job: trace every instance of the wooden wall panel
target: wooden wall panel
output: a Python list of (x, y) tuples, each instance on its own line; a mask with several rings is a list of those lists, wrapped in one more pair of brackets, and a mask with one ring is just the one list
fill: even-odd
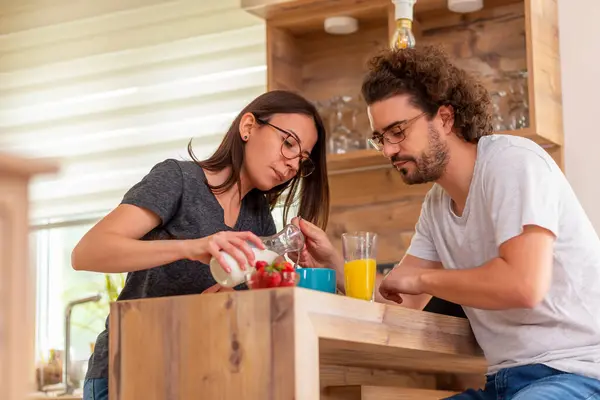
[[(328, 231), (341, 248), (341, 234), (346, 231), (359, 230), (369, 230), (379, 233), (379, 247), (378, 262), (397, 262), (403, 255), (410, 242), (424, 196), (432, 185), (405, 185), (396, 171), (392, 167), (337, 175), (331, 176), (332, 208)], [(451, 14), (430, 15), (420, 19), (417, 37), (419, 45), (441, 44), (459, 66), (479, 77), (490, 91), (510, 89), (503, 79), (503, 72), (527, 69), (527, 54), (525, 44), (525, 10), (523, 2), (503, 6), (485, 9), (479, 12), (465, 15)], [(336, 87), (330, 76), (332, 69), (325, 66), (333, 64), (330, 59), (338, 54), (330, 52), (329, 59), (323, 50), (334, 46), (323, 42), (314, 47), (310, 59), (318, 57), (318, 61), (309, 62), (304, 69), (305, 92), (316, 98), (320, 97), (324, 87)], [(342, 80), (337, 90), (350, 92), (347, 81)], [(348, 63), (341, 59), (340, 68), (357, 68), (355, 64)], [(558, 162), (560, 153), (557, 149), (548, 149)], [(358, 46), (354, 49), (347, 47), (347, 53), (360, 50)], [(306, 76), (311, 76), (312, 82), (308, 86)], [(358, 75), (362, 72), (357, 69), (354, 73)]]
[(302, 67), (303, 93), (308, 99), (324, 101), (334, 96), (355, 96), (359, 94), (362, 80), (367, 70), (366, 66), (369, 59), (380, 50), (386, 47), (388, 42), (388, 34), (387, 21), (384, 17), (380, 22), (369, 26), (361, 26), (361, 31), (347, 36), (335, 36), (320, 32), (303, 36), (298, 42), (302, 53), (304, 62)]
[(529, 59), (528, 68), (530, 72), (529, 83), (531, 89), (529, 94), (530, 102), (533, 106), (532, 119), (537, 131), (543, 136), (550, 138), (553, 142), (561, 145), (564, 143), (563, 122), (561, 73), (557, 0), (530, 0), (525, 2), (525, 12), (527, 16), (527, 25), (528, 53)]
[(431, 184), (419, 185), (408, 185), (404, 184), (399, 173), (391, 166), (383, 166), (378, 169), (369, 170), (358, 172), (353, 172), (330, 176), (329, 181), (332, 194), (332, 207), (346, 207), (367, 205), (398, 200), (408, 197), (417, 197), (422, 198), (432, 186)]
[(432, 185), (405, 185), (402, 181), (399, 173), (390, 166), (377, 169), (330, 176), (330, 181), (332, 196), (332, 206), (329, 225), (327, 231), (337, 248), (341, 248), (341, 236), (344, 232), (365, 230), (378, 233), (378, 263), (397, 262), (403, 255), (410, 242), (420, 211), (423, 198)]
[(420, 24), (420, 34), (417, 39), (419, 45), (441, 45), (453, 59), (456, 65), (480, 77), (489, 90), (498, 90), (503, 71), (512, 71), (526, 69), (527, 65), (525, 42), (525, 24), (523, 3), (517, 3), (501, 7), (486, 9), (476, 13), (466, 14), (451, 14), (422, 20)]
[[(508, 126), (510, 107), (528, 101), (532, 109), (531, 115), (535, 117), (536, 111), (531, 102), (534, 98), (526, 92), (509, 105), (511, 87), (506, 72), (533, 71), (539, 75), (534, 81), (529, 75), (528, 82), (555, 85), (557, 81), (555, 69), (548, 69), (550, 77), (535, 72), (544, 68), (544, 64), (531, 64), (532, 54), (538, 59), (549, 61), (555, 59), (553, 28), (536, 20), (532, 23), (526, 21), (527, 17), (537, 18), (545, 12), (554, 17), (552, 6), (556, 0), (508, 1), (490, 1), (482, 11), (468, 14), (449, 13), (438, 10), (420, 10), (415, 21), (415, 31), (418, 45), (442, 45), (458, 66), (477, 76), (490, 91), (504, 91), (506, 95), (501, 104), (505, 121)], [(325, 101), (334, 96), (356, 96), (367, 68), (368, 60), (381, 49), (387, 47), (393, 21), (389, 16), (393, 9), (388, 5), (388, 14), (385, 19), (375, 13), (361, 14), (358, 32), (348, 35), (329, 35), (318, 25), (322, 23), (321, 13), (308, 18), (304, 11), (290, 19), (269, 20), (270, 32), (276, 30), (292, 53), (296, 68), (269, 68), (271, 81), (293, 82), (287, 85), (313, 101)], [(341, 172), (335, 171), (330, 177), (332, 207), (328, 232), (339, 247), (343, 231), (366, 230), (377, 232), (380, 236), (378, 261), (384, 263), (397, 261), (403, 256), (412, 236), (424, 195), (432, 185), (405, 186), (393, 168), (384, 166), (378, 169)], [(553, 128), (548, 128), (549, 136), (531, 124), (529, 129), (512, 131), (508, 133), (530, 137), (542, 144), (553, 135)], [(549, 152), (562, 167), (561, 147), (548, 147)], [(533, 44), (539, 49), (537, 53), (530, 53), (526, 46)], [(369, 129), (365, 121), (359, 121), (360, 129)], [(552, 51), (547, 54), (539, 54), (548, 46)], [(554, 101), (556, 91), (547, 101)], [(542, 89), (534, 88), (534, 93), (541, 93)]]
[(286, 30), (268, 26), (267, 29), (267, 68), (278, 72), (267, 75), (267, 90), (288, 90), (296, 92), (301, 92), (302, 83), (301, 81), (302, 71), (301, 65), (302, 56), (293, 38)]

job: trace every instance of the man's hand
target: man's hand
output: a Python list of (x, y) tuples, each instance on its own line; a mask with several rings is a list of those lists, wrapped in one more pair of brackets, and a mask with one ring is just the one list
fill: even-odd
[(405, 294), (412, 295), (419, 295), (423, 294), (421, 279), (422, 274), (427, 270), (408, 265), (400, 268), (395, 268), (385, 277), (380, 286), (379, 290), (381, 294), (385, 299), (393, 301), (400, 304), (403, 300), (401, 295)]
[(405, 255), (400, 263), (385, 276), (379, 287), (379, 291), (383, 298), (401, 304), (406, 307), (421, 310), (425, 307), (432, 297), (424, 292), (421, 277), (432, 270), (437, 269), (442, 269), (442, 263), (422, 259), (409, 255)]

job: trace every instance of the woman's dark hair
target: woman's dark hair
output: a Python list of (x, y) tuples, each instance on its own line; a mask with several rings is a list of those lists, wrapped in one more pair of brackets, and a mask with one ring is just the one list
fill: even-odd
[(246, 106), (232, 122), (222, 142), (213, 155), (206, 160), (200, 161), (196, 158), (192, 150), (191, 141), (188, 145), (188, 152), (191, 158), (202, 168), (211, 171), (220, 171), (227, 167), (231, 167), (231, 173), (221, 185), (209, 186), (214, 193), (222, 193), (228, 190), (240, 181), (240, 174), (244, 159), (244, 149), (245, 143), (240, 136), (239, 127), (242, 117), (247, 113), (252, 113), (256, 119), (268, 122), (271, 117), (276, 114), (302, 114), (311, 117), (314, 121), (318, 136), (317, 141), (309, 157), (316, 167), (309, 176), (302, 178), (298, 175), (286, 183), (279, 185), (264, 193), (269, 204), (271, 211), (276, 206), (281, 196), (287, 190), (283, 213), (284, 223), (287, 223), (289, 208), (299, 199), (298, 215), (325, 230), (328, 221), (330, 198), (326, 160), (326, 131), (322, 120), (314, 105), (301, 96), (291, 92), (282, 90), (273, 90), (260, 95)]
[(475, 78), (453, 64), (441, 48), (432, 46), (417, 47), (409, 49), (387, 50), (371, 59), (369, 65), (369, 71), (362, 83), (362, 95), (368, 105), (398, 95), (409, 95), (411, 103), (426, 113), (431, 120), (441, 106), (452, 106), (454, 113), (454, 132), (468, 142), (476, 143), (481, 137), (492, 133), (489, 94), (483, 85)]

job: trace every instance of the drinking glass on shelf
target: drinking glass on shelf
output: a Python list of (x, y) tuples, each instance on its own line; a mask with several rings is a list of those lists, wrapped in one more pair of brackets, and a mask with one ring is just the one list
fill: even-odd
[(502, 103), (503, 98), (507, 95), (505, 91), (495, 91), (490, 93), (492, 101), (492, 127), (495, 132), (499, 132), (507, 130), (507, 126), (503, 116)]
[(326, 125), (327, 133), (327, 153), (339, 154), (368, 148), (368, 127), (365, 127), (366, 115), (366, 105), (360, 96), (338, 95), (326, 100), (318, 101), (313, 102)]
[(349, 112), (351, 115), (351, 120), (349, 126), (350, 131), (348, 135), (348, 141), (347, 143), (348, 151), (353, 151), (365, 149), (367, 144), (365, 132), (361, 128), (358, 123), (358, 118), (360, 113), (363, 108), (360, 107), (360, 103), (354, 99), (349, 103)]
[(360, 93), (356, 98), (352, 122), (353, 130), (355, 131), (357, 136), (360, 141), (360, 149), (367, 149), (370, 147), (368, 141), (371, 137), (371, 128), (366, 110), (367, 110), (367, 105)]
[(327, 121), (329, 119), (329, 115), (331, 111), (329, 101), (325, 100), (323, 101), (314, 101), (312, 102), (323, 121)]
[(376, 274), (377, 234), (370, 232), (352, 232), (342, 234), (342, 242), (344, 262), (344, 267), (345, 289), (346, 296), (373, 302)]
[(518, 105), (513, 111), (512, 116), (514, 123), (515, 129), (521, 129), (529, 127), (529, 110), (528, 101), (527, 78), (527, 71), (517, 71), (513, 86), (513, 91), (519, 100)]
[(336, 96), (331, 99), (331, 103), (333, 119), (332, 126), (330, 130), (330, 136), (329, 143), (330, 153), (339, 154), (348, 152), (348, 143), (350, 139), (351, 132), (344, 122), (344, 113), (348, 111), (346, 104), (348, 102), (348, 98), (344, 96)]
[(327, 137), (326, 148), (328, 153), (335, 153), (336, 144), (333, 136), (334, 134), (332, 130), (333, 126), (332, 122), (334, 118), (335, 111), (335, 106), (333, 103), (333, 99), (327, 99), (329, 100), (316, 101), (314, 104), (325, 125)]
[(507, 72), (505, 75), (508, 81), (509, 99), (509, 103), (508, 128), (514, 130), (526, 128), (529, 126), (529, 116), (528, 95), (527, 80), (528, 72), (525, 70)]

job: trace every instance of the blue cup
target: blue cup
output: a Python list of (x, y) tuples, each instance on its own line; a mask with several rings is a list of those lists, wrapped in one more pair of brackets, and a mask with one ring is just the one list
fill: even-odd
[(298, 287), (301, 287), (329, 293), (336, 293), (336, 274), (335, 270), (326, 268), (298, 268), (296, 270), (300, 276)]

